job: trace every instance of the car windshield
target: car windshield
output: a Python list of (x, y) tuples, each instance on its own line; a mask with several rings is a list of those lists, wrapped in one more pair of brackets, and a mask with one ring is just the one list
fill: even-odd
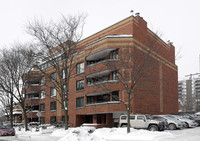
[(5, 126), (0, 126), (0, 129), (9, 129), (11, 127)]
[(145, 115), (146, 117), (146, 119), (148, 119), (152, 120), (154, 118), (150, 115)]

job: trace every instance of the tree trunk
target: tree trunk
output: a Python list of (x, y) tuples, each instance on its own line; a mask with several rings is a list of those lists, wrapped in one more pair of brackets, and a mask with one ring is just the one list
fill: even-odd
[(69, 126), (68, 125), (69, 121), (68, 116), (68, 102), (66, 98), (65, 100), (65, 105), (64, 109), (65, 113), (65, 130), (68, 130)]
[(25, 131), (29, 130), (28, 129), (27, 120), (26, 110), (24, 106), (22, 107), (24, 116), (24, 121)]
[(11, 93), (10, 104), (10, 123), (12, 129), (13, 127), (13, 95)]
[(128, 92), (128, 101), (127, 114), (128, 118), (127, 121), (128, 119), (127, 124), (127, 133), (130, 133), (130, 109), (131, 109), (130, 105), (131, 97), (130, 98), (131, 92)]

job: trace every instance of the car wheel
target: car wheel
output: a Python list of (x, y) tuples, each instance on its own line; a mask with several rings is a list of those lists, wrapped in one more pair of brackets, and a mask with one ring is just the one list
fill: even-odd
[(188, 128), (189, 128), (189, 125), (186, 121), (185, 123), (185, 127)]
[(155, 125), (150, 125), (149, 130), (150, 131), (158, 131), (158, 127)]
[(176, 129), (176, 125), (172, 123), (170, 124), (169, 124), (168, 128), (171, 130), (175, 130)]

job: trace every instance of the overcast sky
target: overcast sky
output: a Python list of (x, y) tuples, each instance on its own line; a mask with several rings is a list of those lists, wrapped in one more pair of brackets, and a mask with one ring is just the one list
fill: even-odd
[(32, 20), (34, 18), (42, 18), (47, 20), (51, 19), (56, 20), (61, 14), (66, 15), (76, 15), (80, 13), (86, 13), (87, 15), (86, 24), (84, 30), (84, 38), (99, 31), (131, 15), (130, 10), (134, 10), (134, 13), (139, 12), (142, 17), (147, 21), (148, 27), (154, 31), (163, 34), (162, 39), (166, 42), (168, 40), (172, 41), (176, 48), (176, 52), (180, 51), (179, 57), (177, 59), (176, 64), (178, 65), (179, 73), (179, 79), (183, 78), (186, 75), (199, 72), (200, 36), (200, 0), (1, 0), (0, 5), (0, 16), (1, 20), (0, 25), (0, 48), (6, 45), (8, 45), (16, 41), (21, 41), (23, 42), (29, 40), (29, 36), (24, 32), (25, 26), (28, 20)]

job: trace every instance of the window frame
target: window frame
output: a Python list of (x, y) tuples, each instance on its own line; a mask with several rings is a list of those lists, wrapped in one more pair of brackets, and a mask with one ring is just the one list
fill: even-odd
[[(55, 87), (51, 87), (50, 90), (50, 96), (52, 97), (56, 97), (56, 96), (56, 92), (57, 94), (56, 89)], [(55, 93), (55, 94), (52, 95), (52, 93)], [(54, 89), (54, 92), (53, 91)]]
[[(41, 103), (40, 105), (40, 112), (45, 112), (45, 103)], [(41, 105), (43, 105), (43, 109), (41, 109), (42, 106)]]
[(84, 62), (80, 62), (82, 63), (78, 63), (76, 66), (76, 74), (80, 74), (84, 73), (84, 67), (85, 69)]
[(77, 97), (76, 100), (76, 108), (84, 108), (84, 97)]
[[(79, 91), (84, 90), (84, 79), (80, 79), (82, 80), (77, 80), (76, 83), (76, 91)], [(83, 86), (82, 87), (81, 82), (83, 82)]]
[(56, 72), (52, 73), (50, 75), (50, 80), (51, 82), (55, 82), (56, 80)]
[(40, 93), (40, 99), (45, 99), (45, 90), (41, 90)]
[[(57, 107), (56, 107), (56, 101), (50, 102), (50, 110), (52, 112), (56, 111), (56, 109)], [(54, 108), (52, 108), (53, 106)], [(55, 107), (54, 106), (55, 105)], [(55, 103), (55, 104), (54, 104)]]

